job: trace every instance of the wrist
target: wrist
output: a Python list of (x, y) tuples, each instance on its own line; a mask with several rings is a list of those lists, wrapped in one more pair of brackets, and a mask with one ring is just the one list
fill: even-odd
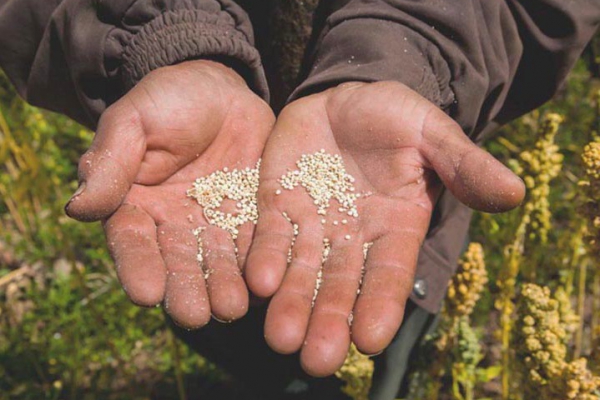
[(193, 60), (183, 62), (177, 65), (184, 69), (190, 69), (198, 73), (205, 74), (213, 78), (221, 80), (228, 85), (237, 86), (248, 88), (247, 82), (239, 72), (228, 63), (224, 62), (226, 60), (203, 59)]
[(195, 82), (204, 82), (214, 87), (227, 88), (251, 91), (247, 83), (239, 73), (228, 66), (216, 61), (203, 59), (185, 61), (177, 64), (159, 68), (149, 73), (142, 81), (157, 79), (164, 80), (167, 75), (169, 80), (175, 79), (184, 81)]

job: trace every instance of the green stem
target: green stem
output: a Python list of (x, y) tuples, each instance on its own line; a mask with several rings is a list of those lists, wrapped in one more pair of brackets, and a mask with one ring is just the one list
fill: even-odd
[(593, 297), (592, 308), (591, 331), (591, 342), (596, 344), (597, 336), (597, 332), (599, 324), (600, 314), (600, 273), (595, 269), (594, 274), (592, 292)]
[(567, 275), (565, 279), (565, 289), (566, 295), (570, 298), (573, 292), (574, 284), (574, 279), (575, 271), (579, 268), (581, 260), (583, 253), (583, 237), (586, 230), (586, 220), (581, 220), (577, 225), (577, 234), (573, 238), (571, 242), (571, 247), (573, 251), (570, 262), (570, 267), (568, 271)]
[(505, 275), (501, 278), (502, 284), (502, 290), (500, 294), (500, 299), (502, 303), (500, 325), (501, 323), (502, 355), (501, 359), (502, 365), (502, 373), (501, 377), (502, 389), (502, 400), (508, 400), (510, 396), (510, 382), (511, 350), (510, 341), (513, 324), (512, 315), (513, 308), (512, 303), (514, 295), (516, 279), (518, 275), (523, 248), (525, 239), (525, 235), (529, 214), (525, 214), (522, 219), (517, 229), (515, 241), (509, 247), (508, 261), (505, 267)]
[(581, 355), (583, 342), (584, 314), (586, 290), (587, 266), (587, 262), (584, 260), (580, 265), (578, 285), (577, 310), (577, 313), (579, 317), (579, 321), (575, 337), (574, 359), (578, 359)]
[(465, 400), (473, 400), (474, 398), (474, 386), (472, 382), (469, 382), (469, 383), (465, 385)]

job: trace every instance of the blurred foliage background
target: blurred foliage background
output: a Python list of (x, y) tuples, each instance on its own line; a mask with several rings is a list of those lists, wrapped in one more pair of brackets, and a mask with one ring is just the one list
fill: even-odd
[[(421, 349), (423, 360), (412, 373), (410, 399), (530, 399), (533, 395), (545, 399), (599, 399), (600, 349), (600, 206), (600, 144), (597, 137), (600, 127), (600, 40), (592, 43), (571, 74), (568, 83), (552, 102), (504, 127), (497, 136), (486, 144), (488, 150), (522, 176), (528, 187), (528, 197), (522, 208), (502, 215), (476, 214), (472, 227), (470, 245), (451, 284), (437, 329), (428, 336)], [(66, 118), (31, 107), (18, 98), (5, 77), (0, 74), (0, 399), (187, 399), (191, 393), (209, 395), (233, 384), (223, 372), (175, 340), (160, 309), (141, 309), (129, 303), (116, 280), (100, 225), (76, 223), (65, 216), (62, 208), (77, 185), (76, 166), (79, 157), (89, 145), (93, 134)], [(365, 399), (373, 367), (369, 360), (352, 349), (344, 368), (337, 374), (348, 383), (344, 390), (356, 399)]]

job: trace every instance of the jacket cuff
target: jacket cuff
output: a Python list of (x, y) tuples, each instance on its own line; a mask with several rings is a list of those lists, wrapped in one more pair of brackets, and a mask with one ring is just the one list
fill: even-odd
[(226, 13), (214, 14), (199, 10), (178, 10), (164, 13), (145, 24), (135, 33), (123, 38), (123, 33), (116, 30), (109, 36), (105, 60), (106, 65), (120, 64), (119, 71), (124, 89), (127, 91), (137, 84), (145, 75), (158, 68), (194, 59), (216, 59), (231, 66), (245, 79), (252, 90), (267, 101), (269, 97), (268, 88), (260, 56), (248, 36), (236, 28), (235, 21)]
[(389, 80), (403, 83), (446, 111), (454, 101), (454, 95), (449, 85), (451, 76), (450, 70), (436, 46), (409, 28), (393, 22), (364, 18), (347, 20), (324, 32), (311, 57), (311, 68), (307, 73), (307, 77), (291, 96), (289, 101), (311, 94), (316, 93), (345, 82), (352, 81), (372, 82)]

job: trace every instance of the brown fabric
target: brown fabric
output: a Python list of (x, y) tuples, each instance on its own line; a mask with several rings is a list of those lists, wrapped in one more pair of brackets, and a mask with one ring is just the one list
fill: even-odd
[(253, 46), (254, 40), (251, 24), (245, 12), (231, 0), (0, 0), (0, 65), (24, 98), (32, 104), (65, 114), (93, 129), (101, 113), (152, 69), (199, 57), (221, 57), (235, 60), (232, 65), (245, 65), (240, 71), (257, 93), (268, 100), (268, 90), (259, 54)]
[[(151, 70), (188, 59), (218, 57), (240, 71), (256, 92), (268, 99), (268, 89), (259, 53), (263, 54), (277, 109), (292, 86), (302, 53), (308, 44), (308, 54), (299, 75), (300, 84), (289, 99), (294, 99), (349, 80), (372, 82), (386, 80), (403, 82), (445, 110), (476, 142), (483, 137), (481, 132), (508, 121), (538, 106), (549, 99), (562, 83), (571, 67), (597, 28), (600, 18), (600, 0), (339, 0), (321, 0), (315, 13), (311, 15), (317, 0), (159, 0), (0, 0), (0, 65), (24, 97), (33, 104), (64, 113), (93, 128), (103, 110)], [(453, 272), (469, 225), (470, 211), (445, 192), (436, 208), (429, 232), (419, 259), (416, 278), (425, 280), (429, 294), (423, 299), (411, 297), (417, 304), (431, 312), (437, 311), (445, 293), (447, 282)], [(255, 49), (251, 19), (257, 32)], [(311, 40), (309, 23), (314, 26)]]
[(294, 0), (290, 1), (274, 0), (240, 0), (239, 4), (247, 11), (253, 23), (256, 37), (256, 46), (260, 52), (265, 66), (265, 71), (271, 92), (271, 106), (278, 113), (286, 103), (287, 99), (298, 84), (299, 74), (307, 45), (311, 36), (313, 20), (313, 14), (317, 7), (318, 0)]

